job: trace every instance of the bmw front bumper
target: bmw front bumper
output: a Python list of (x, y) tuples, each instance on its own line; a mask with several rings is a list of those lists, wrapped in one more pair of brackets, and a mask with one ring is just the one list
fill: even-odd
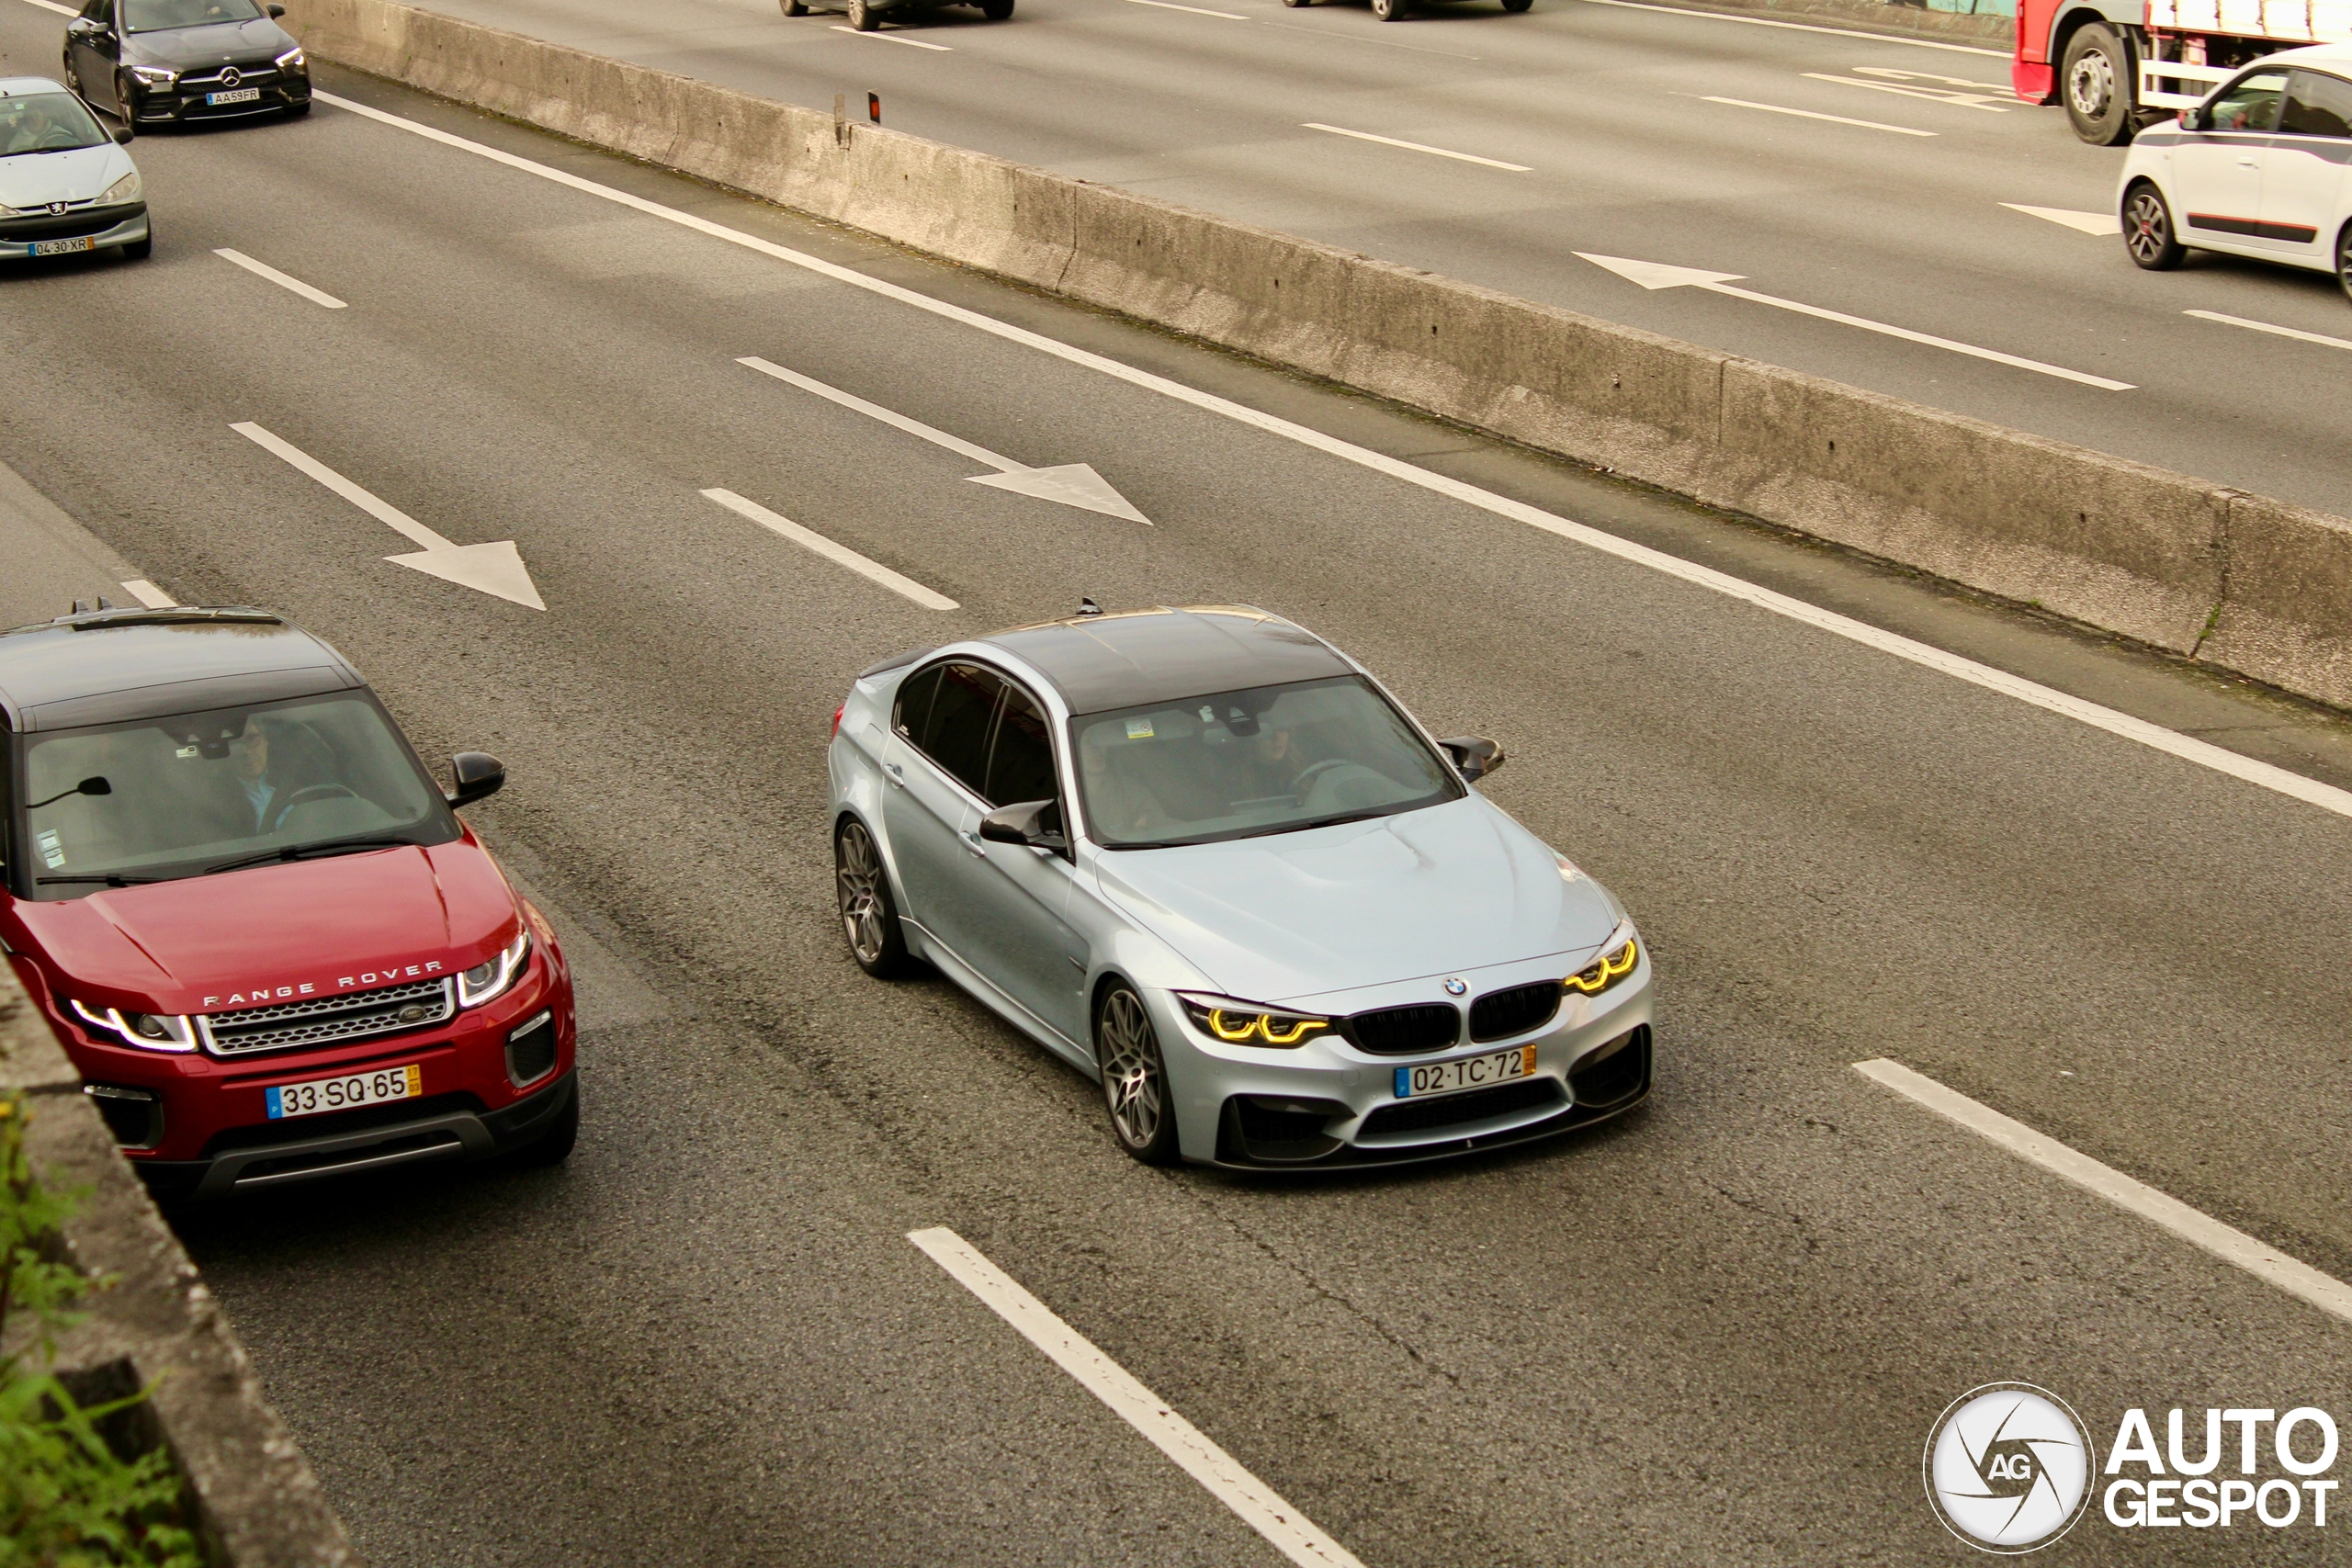
[(54, 218), (43, 215), (0, 220), (0, 258), (21, 259), (32, 257), (36, 244), (61, 240), (88, 239), (93, 251), (146, 240), (150, 233), (148, 209), (143, 202), (123, 207), (76, 211)]
[[(1634, 975), (1597, 998), (1568, 993), (1552, 1019), (1532, 1031), (1471, 1042), (1467, 1026), (1469, 1003), (1481, 995), (1571, 973), (1590, 957), (1569, 954), (1462, 972), (1464, 1025), (1454, 1045), (1409, 1055), (1373, 1054), (1331, 1032), (1290, 1050), (1228, 1044), (1209, 1038), (1192, 1023), (1170, 991), (1147, 992), (1177, 1110), (1183, 1155), (1189, 1160), (1245, 1168), (1322, 1168), (1409, 1163), (1534, 1141), (1613, 1118), (1644, 1101), (1652, 1085), (1654, 977), (1645, 946)], [(1537, 1058), (1532, 1072), (1487, 1085), (1425, 1098), (1397, 1095), (1398, 1071), (1532, 1045)], [(1320, 997), (1285, 998), (1283, 1005), (1338, 1016), (1444, 999), (1435, 979), (1428, 978)]]

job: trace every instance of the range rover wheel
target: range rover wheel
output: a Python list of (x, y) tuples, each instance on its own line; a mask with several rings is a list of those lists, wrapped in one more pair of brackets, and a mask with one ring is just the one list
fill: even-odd
[(2116, 145), (2129, 141), (2132, 133), (2131, 58), (2122, 40), (2112, 28), (2099, 22), (2080, 28), (2071, 38), (2065, 49), (2060, 76), (2061, 90), (2070, 120), (2079, 139), (2094, 145)]
[(1173, 1164), (1179, 1154), (1176, 1120), (1168, 1087), (1165, 1066), (1149, 1016), (1138, 994), (1122, 982), (1106, 990), (1095, 1011), (1095, 1040), (1105, 1102), (1114, 1136), (1126, 1154), (1146, 1164)]
[(2154, 184), (2145, 180), (2135, 183), (2126, 195), (2120, 217), (2125, 243), (2135, 264), (2146, 270), (2168, 270), (2178, 266), (2187, 253), (2175, 233), (2169, 211), (2161, 193)]
[(853, 957), (868, 975), (880, 978), (895, 978), (911, 972), (913, 965), (891, 897), (888, 874), (867, 828), (851, 817), (840, 824), (835, 834), (836, 883), (841, 919)]

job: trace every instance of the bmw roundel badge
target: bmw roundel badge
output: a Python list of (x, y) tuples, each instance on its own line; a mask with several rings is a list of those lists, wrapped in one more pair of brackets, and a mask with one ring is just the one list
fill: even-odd
[(1443, 987), (1450, 996), (1459, 997), (1466, 993), (1467, 987), (1466, 982), (1459, 977), (1447, 977), (1443, 982)]

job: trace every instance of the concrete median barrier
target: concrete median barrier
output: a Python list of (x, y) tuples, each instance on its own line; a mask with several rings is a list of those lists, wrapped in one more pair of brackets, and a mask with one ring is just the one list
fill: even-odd
[(1830, 540), (2338, 705), (2352, 699), (2352, 525), (2167, 471), (1702, 348), (1164, 202), (382, 0), (288, 0), (289, 22), (313, 54), (870, 232), (903, 245), (1327, 378), (1713, 504)]

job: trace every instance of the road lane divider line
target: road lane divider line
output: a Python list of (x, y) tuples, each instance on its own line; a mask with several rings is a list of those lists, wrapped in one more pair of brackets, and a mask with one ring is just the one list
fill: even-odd
[(1189, 1474), (1299, 1568), (1363, 1568), (1358, 1560), (950, 1228), (939, 1227), (910, 1233), (908, 1238), (948, 1274)]
[(848, 26), (833, 25), (831, 30), (848, 34), (853, 37), (896, 43), (940, 52), (955, 51), (950, 47), (878, 31), (861, 32)]
[(1532, 167), (1424, 144), (1317, 122), (1304, 122), (1303, 128), (1511, 172), (1533, 172)]
[(217, 248), (212, 254), (326, 309), (340, 310), (347, 308), (345, 302), (233, 249)]
[(973, 477), (969, 481), (1153, 525), (1090, 465), (1079, 463), (1032, 468), (900, 413), (757, 356), (744, 356), (738, 363), (999, 470), (995, 474)]
[(1173, 3), (1173, 0), (1129, 0), (1129, 3), (1227, 19), (1248, 21), (1254, 19), (1246, 16)]
[(647, 198), (314, 88), (314, 100), (779, 260), (854, 288), (1023, 346), (1406, 483), (1996, 694), (2215, 773), (2351, 819), (2352, 793), (1724, 572), (1088, 350)]
[(1932, 138), (1940, 134), (1933, 131), (1724, 96), (1700, 96), (1702, 101), (1844, 125), (1917, 137)]
[(143, 607), (153, 609), (175, 607), (178, 602), (147, 579), (123, 581), (120, 585), (136, 598)]
[(2002, 201), (2001, 207), (2066, 227), (2092, 236), (2116, 236), (2121, 233), (2120, 219), (2117, 213), (2065, 209)]
[(1581, 258), (1653, 291), (1672, 288), (1691, 287), (1927, 345), (2108, 390), (2134, 390), (2133, 385), (2064, 367), (1752, 290), (1731, 287), (1741, 276), (1586, 253), (1574, 253)]
[(2182, 312), (2188, 316), (2307, 343), (2352, 351), (2352, 341), (2203, 310), (2189, 310)]
[(848, 547), (726, 489), (713, 488), (701, 491), (701, 495), (820, 556), (846, 568), (925, 608), (941, 611), (959, 610), (960, 604)]
[(1823, 73), (1800, 73), (1807, 79), (1879, 91), (1931, 102), (1996, 113), (2007, 113), (2005, 106), (1981, 101), (1982, 95), (1960, 93), (1896, 83), (1860, 81), (1850, 77)]
[(415, 553), (388, 557), (384, 559), (543, 613), (546, 608), (512, 540), (462, 546), (445, 537), (256, 423), (234, 423), (231, 429), (421, 547)]
[(2086, 1190), (2342, 1321), (2352, 1324), (2352, 1288), (2256, 1238), (1892, 1060), (1875, 1059), (1852, 1065), (1855, 1071), (2016, 1156)]
[(1585, 3), (1656, 12), (1708, 20), (1732, 22), (1845, 37), (1882, 43), (1979, 55), (2007, 61), (2012, 58), (2009, 51), (1921, 39), (1901, 37), (1842, 28), (1693, 9), (1690, 7), (1645, 3), (1641, 0), (1584, 0)]
[(60, 4), (55, 0), (28, 0), (28, 3), (46, 10), (71, 17), (78, 16), (79, 12), (70, 6)]

